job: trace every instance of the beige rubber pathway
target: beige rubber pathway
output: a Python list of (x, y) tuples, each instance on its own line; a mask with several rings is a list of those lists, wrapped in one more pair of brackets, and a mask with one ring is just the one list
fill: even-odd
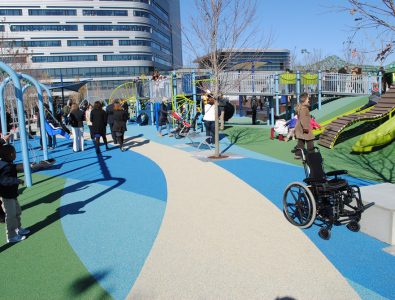
[(274, 299), (288, 296), (297, 299), (360, 299), (355, 291), (311, 241), (298, 229), (287, 222), (280, 211), (268, 200), (255, 190), (232, 174), (210, 162), (203, 162), (193, 157), (191, 153), (156, 143), (151, 142), (132, 149), (155, 161), (166, 175), (168, 193), (166, 210), (159, 233), (145, 264), (128, 297), (131, 299)]

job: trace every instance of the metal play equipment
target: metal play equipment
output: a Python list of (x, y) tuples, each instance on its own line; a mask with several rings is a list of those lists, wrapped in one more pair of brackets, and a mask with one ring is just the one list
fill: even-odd
[[(25, 121), (23, 99), (22, 92), (22, 88), (18, 74), (10, 67), (3, 62), (0, 61), (0, 70), (8, 74), (14, 86), (15, 90), (15, 95), (17, 102), (17, 110), (18, 116), (19, 128), (25, 128)], [(32, 184), (32, 180), (28, 154), (28, 146), (26, 130), (20, 130), (20, 138), (22, 154), (23, 166), (25, 178), (26, 186), (31, 188)], [(0, 103), (4, 103), (3, 94), (5, 85), (0, 86)], [(2, 121), (2, 128), (3, 132), (6, 132), (6, 126), (3, 125), (5, 119), (3, 116)], [(1, 109), (5, 116), (5, 105), (2, 105)]]
[(37, 92), (38, 98), (38, 104), (40, 119), (40, 128), (43, 150), (43, 156), (44, 160), (48, 160), (48, 143), (46, 134), (45, 125), (45, 114), (44, 109), (43, 92), (42, 85), (35, 79), (29, 75), (20, 73), (22, 74), (19, 74), (19, 78), (24, 80), (28, 82), (34, 86)]

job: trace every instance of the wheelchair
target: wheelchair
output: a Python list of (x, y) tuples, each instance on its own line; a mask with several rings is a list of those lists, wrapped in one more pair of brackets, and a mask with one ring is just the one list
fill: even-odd
[(361, 229), (359, 222), (364, 211), (374, 205), (374, 201), (364, 206), (361, 199), (361, 193), (359, 187), (355, 185), (351, 185), (341, 176), (349, 173), (345, 170), (338, 170), (325, 173), (323, 167), (323, 160), (319, 149), (315, 147), (313, 150), (308, 152), (303, 149), (295, 149), (302, 152), (302, 160), (306, 177), (304, 183), (298, 182), (291, 183), (286, 187), (283, 197), (283, 212), (286, 218), (291, 224), (304, 229), (311, 227), (313, 224), (321, 227), (318, 233), (321, 238), (325, 240), (329, 240), (331, 236), (331, 230), (333, 226), (345, 225), (350, 231), (357, 232)]

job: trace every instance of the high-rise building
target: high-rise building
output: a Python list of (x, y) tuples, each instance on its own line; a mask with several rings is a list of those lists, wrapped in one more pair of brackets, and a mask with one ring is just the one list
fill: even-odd
[(49, 77), (56, 81), (62, 76), (65, 80), (79, 78), (91, 78), (109, 89), (133, 76), (150, 75), (155, 68), (162, 72), (182, 67), (181, 31), (180, 26), (180, 0), (25, 0), (0, 0), (0, 32), (2, 36), (2, 48), (26, 48), (28, 52), (27, 61), (34, 74), (47, 73)]

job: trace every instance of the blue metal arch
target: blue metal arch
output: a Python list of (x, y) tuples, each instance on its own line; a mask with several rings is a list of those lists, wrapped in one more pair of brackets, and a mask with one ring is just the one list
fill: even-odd
[(3, 134), (7, 132), (6, 116), (6, 112), (4, 95), (4, 91), (7, 85), (11, 80), (11, 78), (9, 77), (3, 80), (3, 81), (0, 85), (0, 98), (1, 122), (1, 129)]
[[(22, 91), (22, 87), (19, 78), (18, 74), (11, 68), (3, 62), (0, 61), (0, 70), (2, 70), (8, 74), (12, 81), (15, 89), (15, 96), (17, 100), (17, 108), (19, 127), (22, 155), (24, 172), (25, 176), (25, 180), (27, 187), (32, 187), (32, 181), (31, 172), (28, 154), (28, 147), (27, 136), (25, 128), (25, 121), (23, 100)], [(0, 91), (0, 95), (2, 94), (5, 87), (5, 84)]]
[(40, 129), (42, 142), (43, 150), (43, 156), (44, 160), (48, 160), (48, 145), (46, 132), (45, 127), (45, 115), (44, 108), (43, 95), (43, 91), (40, 83), (35, 79), (29, 75), (20, 73), (22, 74), (19, 74), (19, 78), (27, 81), (32, 84), (35, 88), (37, 92), (38, 96), (38, 104), (40, 119)]

